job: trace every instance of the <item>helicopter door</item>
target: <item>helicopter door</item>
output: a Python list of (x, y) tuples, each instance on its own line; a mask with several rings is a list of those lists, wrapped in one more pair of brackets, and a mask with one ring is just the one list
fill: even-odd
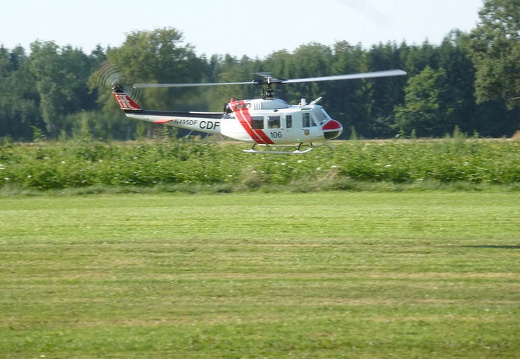
[(308, 138), (311, 140), (316, 137), (319, 136), (319, 128), (317, 124), (312, 117), (310, 112), (302, 112), (302, 124), (303, 138)]

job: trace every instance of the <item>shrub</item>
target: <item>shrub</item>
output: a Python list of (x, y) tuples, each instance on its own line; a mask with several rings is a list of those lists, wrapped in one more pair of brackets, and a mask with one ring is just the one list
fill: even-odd
[(212, 144), (187, 141), (176, 141), (101, 143), (89, 141), (77, 142), (40, 142), (32, 144), (22, 144), (5, 141), (0, 144), (0, 184), (42, 190), (98, 186), (132, 186), (145, 187), (178, 185), (219, 186), (227, 191), (257, 189), (267, 186), (288, 186), (300, 191), (330, 189), (353, 188), (353, 182), (417, 183), (424, 182), (451, 183), (464, 182), (479, 184), (518, 184), (520, 180), (520, 142), (507, 140), (464, 140), (452, 139), (424, 141), (364, 141), (336, 142), (334, 151), (324, 146), (304, 155), (270, 154), (247, 154), (242, 152), (244, 144)]

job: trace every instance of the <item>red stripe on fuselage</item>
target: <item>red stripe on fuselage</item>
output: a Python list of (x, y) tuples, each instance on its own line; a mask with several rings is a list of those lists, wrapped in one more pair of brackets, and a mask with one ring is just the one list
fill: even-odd
[(252, 122), (247, 120), (249, 119), (242, 113), (242, 110), (235, 110), (235, 115), (243, 127), (251, 138), (257, 143), (263, 143), (263, 142), (252, 128), (251, 123)]
[(256, 143), (261, 144), (275, 144), (261, 129), (252, 129), (252, 121), (251, 117), (249, 113), (249, 109), (245, 107), (243, 101), (238, 102), (232, 101), (231, 105), (235, 115), (243, 127), (250, 136)]

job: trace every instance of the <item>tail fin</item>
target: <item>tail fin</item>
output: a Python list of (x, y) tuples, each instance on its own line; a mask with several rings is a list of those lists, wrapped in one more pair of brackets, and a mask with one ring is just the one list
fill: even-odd
[(124, 91), (123, 87), (120, 85), (115, 85), (113, 88), (112, 94), (113, 96), (117, 101), (119, 105), (121, 110), (125, 110), (123, 111), (130, 110), (137, 111), (142, 110), (140, 106), (135, 103)]

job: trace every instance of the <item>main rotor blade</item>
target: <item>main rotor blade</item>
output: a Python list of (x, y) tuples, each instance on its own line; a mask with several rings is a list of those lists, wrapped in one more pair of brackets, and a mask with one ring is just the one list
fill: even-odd
[(408, 75), (405, 71), (396, 69), (397, 70), (389, 70), (364, 73), (340, 75), (294, 79), (285, 80), (281, 80), (269, 77), (266, 76), (263, 81), (231, 82), (209, 83), (158, 83), (148, 84), (142, 83), (133, 85), (134, 88), (160, 88), (173, 87), (180, 88), (187, 87), (210, 86), (242, 85), (258, 85), (274, 83), (279, 83), (284, 84), (309, 82), (328, 81), (362, 79)]
[(258, 83), (254, 81), (250, 81), (248, 82), (244, 82), (210, 83), (167, 83), (159, 84), (161, 83), (149, 84), (134, 84), (133, 87), (136, 88), (154, 88), (177, 87), (188, 87), (209, 86), (213, 86), (236, 85), (254, 85)]
[(346, 80), (359, 79), (374, 78), (383, 77), (400, 76), (407, 75), (406, 71), (395, 69), (397, 70), (391, 70), (362, 73), (354, 74), (338, 75), (319, 77), (306, 78), (296, 79), (283, 80), (282, 83), (297, 83), (310, 82), (327, 81)]

